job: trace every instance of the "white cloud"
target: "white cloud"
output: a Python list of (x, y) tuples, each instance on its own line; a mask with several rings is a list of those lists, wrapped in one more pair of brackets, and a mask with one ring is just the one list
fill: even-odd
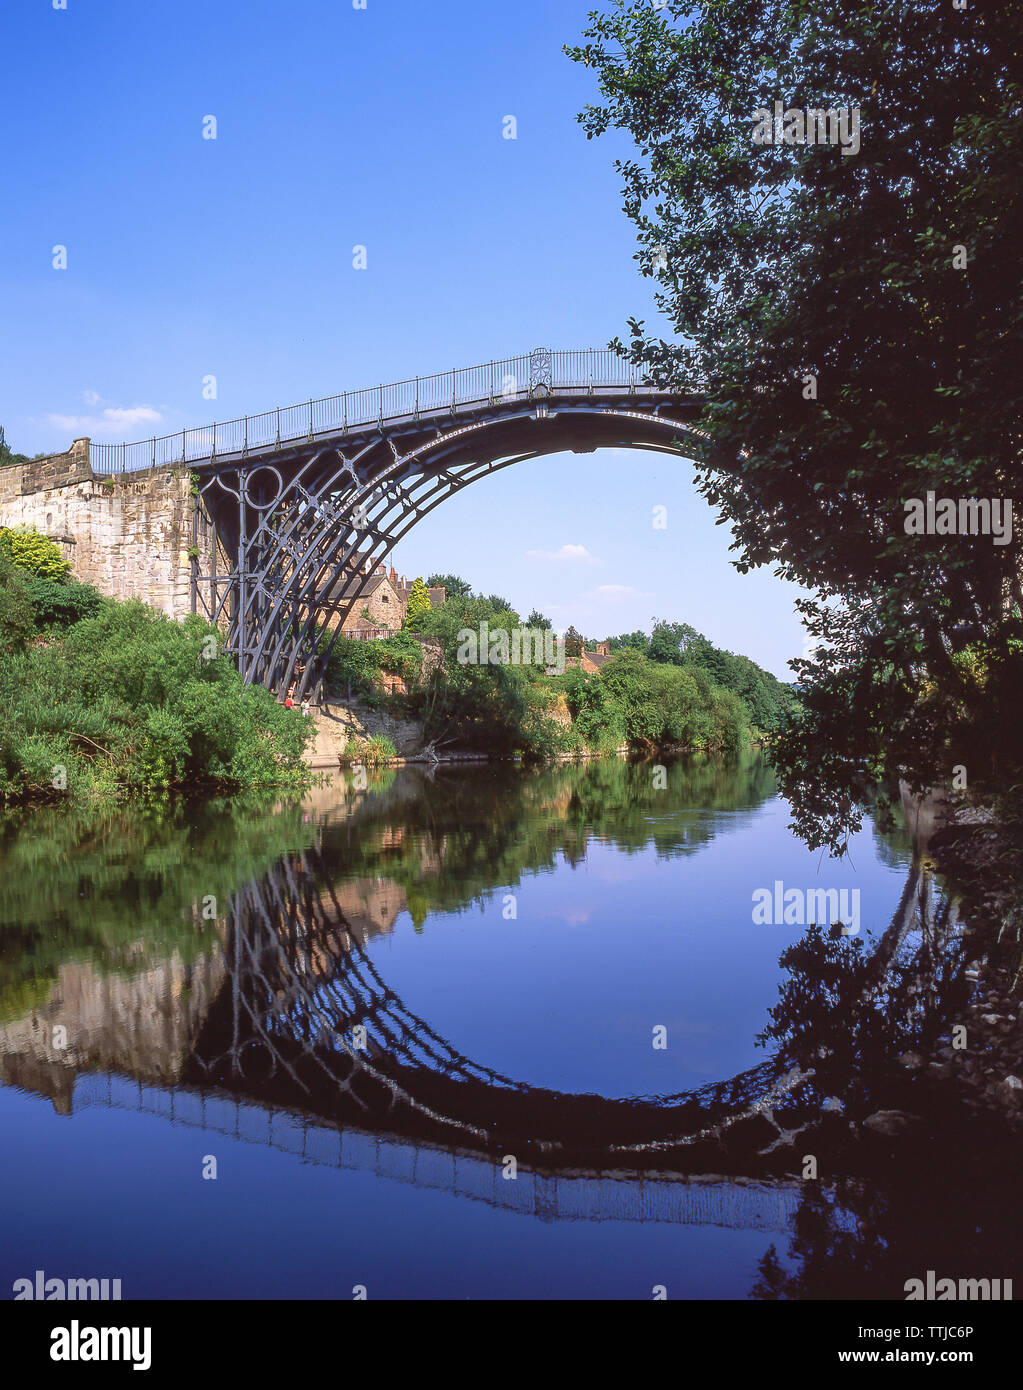
[[(105, 407), (99, 415), (87, 416), (75, 416), (52, 414), (48, 416), (48, 423), (54, 428), (86, 436), (109, 434), (122, 438), (129, 432), (144, 424), (160, 422), (163, 418), (160, 412), (149, 406), (142, 405), (133, 407)], [(83, 397), (88, 398), (94, 396), (94, 392), (84, 392)], [(87, 399), (87, 403), (94, 404), (92, 400)]]
[(530, 550), (526, 552), (528, 558), (556, 561), (566, 561), (581, 562), (590, 564), (599, 563), (598, 559), (592, 555), (584, 545), (576, 544), (565, 544), (555, 551)]

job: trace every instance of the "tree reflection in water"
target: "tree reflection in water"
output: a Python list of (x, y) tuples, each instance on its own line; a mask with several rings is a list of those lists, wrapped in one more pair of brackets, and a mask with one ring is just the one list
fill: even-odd
[[(919, 862), (913, 865), (891, 924), (873, 948), (826, 928), (810, 927), (779, 958), (787, 974), (763, 1037), (764, 1065), (689, 1093), (630, 1101), (561, 1093), (519, 1083), (471, 1062), (392, 992), (365, 948), (378, 927), (371, 914), (356, 915), (344, 884), (369, 883), (386, 890), (421, 929), (433, 913), (458, 912), (563, 862), (578, 864), (594, 839), (628, 856), (649, 848), (665, 859), (695, 855), (728, 825), (750, 820), (776, 790), (767, 762), (756, 756), (734, 761), (695, 758), (671, 765), (670, 794), (655, 789), (649, 765), (610, 760), (535, 772), (516, 767), (384, 772), (362, 793), (338, 783), (305, 806), (230, 805), (172, 808), (162, 818), (124, 813), (91, 825), (44, 813), (5, 825), (0, 857), (0, 1023), (5, 1039), (4, 1075), (57, 1095), (57, 1072), (103, 1070), (179, 1088), (210, 1088), (279, 1111), (416, 1136), (425, 1144), (452, 1140), (485, 1156), (513, 1142), (545, 1172), (566, 1165), (681, 1173), (795, 1176), (809, 1152), (819, 1159), (819, 1179), (803, 1181), (789, 1252), (799, 1269), (787, 1272), (774, 1245), (763, 1256), (751, 1293), (756, 1298), (901, 1297), (903, 1283), (932, 1269), (1005, 1277), (991, 1260), (1008, 1242), (999, 1137), (982, 1131), (924, 1077), (899, 1067), (899, 1052), (930, 1048), (965, 995), (964, 952), (956, 914)], [(142, 1027), (129, 1048), (111, 1045), (98, 1026), (62, 1056), (25, 1057), (70, 965), (112, 1007), (114, 979), (169, 981), (160, 1049), (151, 1053)], [(881, 1106), (907, 1110), (919, 1118), (896, 1143), (863, 1132), (860, 1121)], [(875, 831), (878, 852), (896, 864), (904, 850)], [(369, 1029), (365, 1053), (345, 1040), (358, 1024)], [(209, 897), (219, 905), (212, 922), (201, 910)]]

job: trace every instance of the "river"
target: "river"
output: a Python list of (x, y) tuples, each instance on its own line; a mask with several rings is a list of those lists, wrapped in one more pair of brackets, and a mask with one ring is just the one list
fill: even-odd
[[(755, 753), (739, 760), (692, 757), (659, 764), (611, 759), (533, 771), (513, 764), (377, 771), (363, 788), (340, 774), (296, 804), (221, 801), (82, 817), (44, 809), (7, 819), (0, 844), (0, 1166), (7, 1212), (0, 1256), (0, 1287), (27, 1276), (121, 1278), (124, 1298), (630, 1298), (903, 1297), (903, 1282), (937, 1266), (951, 1275), (1012, 1277), (1018, 1238), (1005, 1218), (1016, 1180), (989, 1165), (977, 1183), (963, 1169), (983, 1157), (955, 1117), (915, 1091), (897, 1056), (940, 1032), (965, 983), (960, 924), (900, 827), (882, 832), (869, 816), (840, 865), (796, 841), (769, 765)], [(864, 1134), (862, 1119), (887, 1105), (916, 1111), (929, 1158), (922, 1176), (919, 1146)], [(814, 901), (839, 907), (814, 926)]]

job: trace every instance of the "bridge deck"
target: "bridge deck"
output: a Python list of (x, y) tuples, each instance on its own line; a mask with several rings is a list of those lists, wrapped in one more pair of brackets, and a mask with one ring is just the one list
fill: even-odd
[(638, 394), (678, 400), (680, 395), (646, 384), (637, 369), (609, 350), (557, 351), (539, 349), (527, 355), (319, 399), (131, 443), (90, 445), (90, 457), (95, 473), (106, 474), (216, 460), (220, 463), (362, 433), (387, 426), (391, 429), (478, 410), (523, 397), (605, 397), (619, 401)]

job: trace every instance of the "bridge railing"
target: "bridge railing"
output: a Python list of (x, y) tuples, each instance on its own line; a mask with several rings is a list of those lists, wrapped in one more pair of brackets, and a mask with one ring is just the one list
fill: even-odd
[(534, 391), (557, 391), (636, 386), (642, 380), (636, 369), (608, 349), (572, 351), (540, 350), (527, 355), (309, 401), (304, 403), (132, 443), (115, 444), (91, 443), (90, 460), (94, 471), (104, 474), (141, 470), (246, 453), (275, 445), (287, 445), (357, 427), (449, 408), (485, 403)]

